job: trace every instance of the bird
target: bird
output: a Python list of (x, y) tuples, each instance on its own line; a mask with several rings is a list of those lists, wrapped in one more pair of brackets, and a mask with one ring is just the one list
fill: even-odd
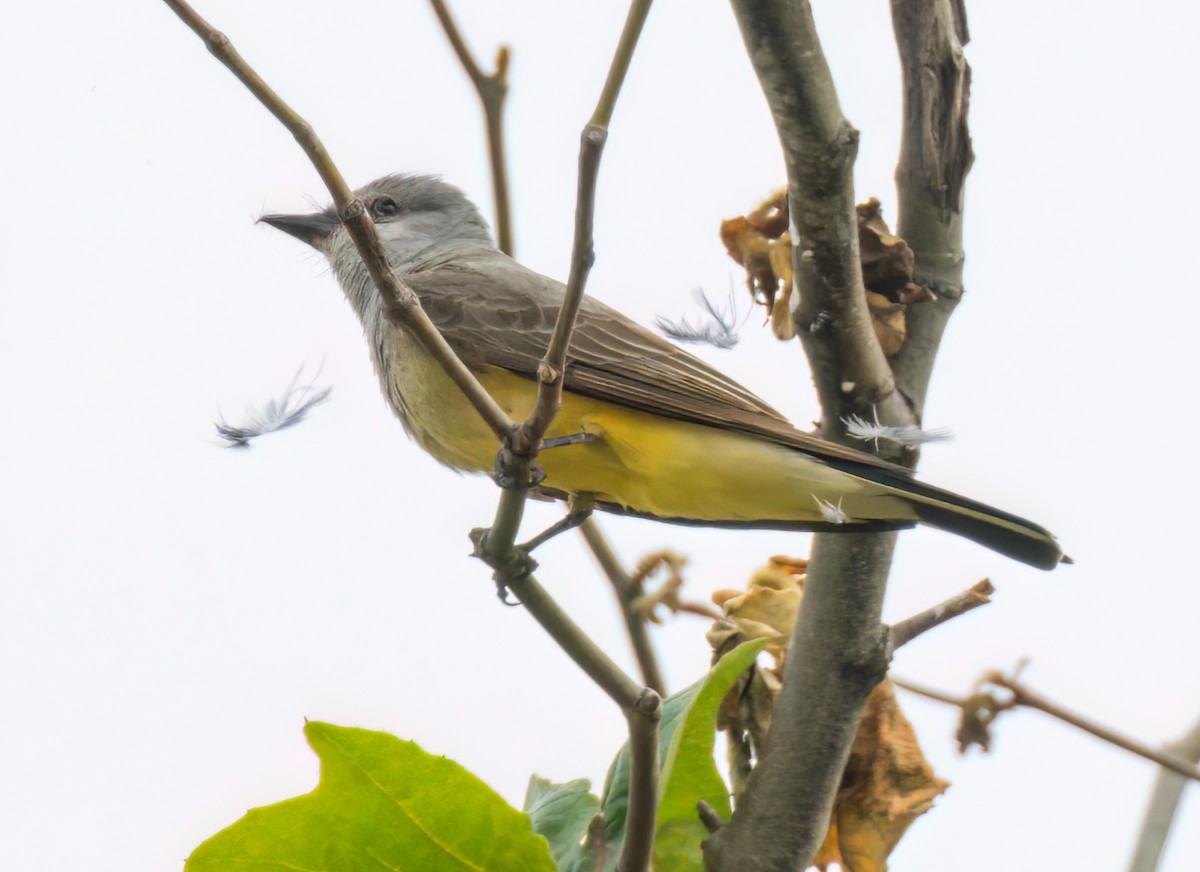
[[(565, 366), (561, 407), (546, 435), (538, 461), (545, 475), (535, 491), (553, 498), (583, 497), (600, 510), (675, 523), (721, 527), (846, 532), (900, 529), (923, 524), (961, 535), (1018, 561), (1046, 570), (1068, 561), (1053, 534), (1033, 522), (915, 479), (907, 468), (802, 431), (757, 396), (716, 369), (591, 296), (583, 296)], [(392, 173), (355, 191), (372, 217), (393, 270), (416, 294), (425, 312), (476, 378), (512, 419), (523, 419), (533, 407), (538, 369), (564, 298), (565, 286), (522, 265), (498, 249), (479, 210), (462, 191), (436, 176)], [(298, 239), (325, 256), (349, 304), (360, 318), (383, 394), (411, 438), (438, 461), (460, 472), (491, 473), (499, 444), (495, 435), (428, 351), (404, 326), (387, 317), (382, 299), (335, 208), (304, 214), (266, 214), (259, 220)]]

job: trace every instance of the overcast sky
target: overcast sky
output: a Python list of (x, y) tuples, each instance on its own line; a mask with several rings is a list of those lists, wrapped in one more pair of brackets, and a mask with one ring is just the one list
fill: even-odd
[[(602, 781), (625, 721), (522, 611), (498, 606), (487, 570), (468, 557), (467, 531), (491, 520), (497, 493), (488, 480), (449, 473), (410, 444), (380, 396), (357, 321), (318, 256), (253, 219), (265, 211), (302, 211), (328, 197), (296, 144), (160, 2), (12, 4), (0, 72), (3, 113), (0, 237), (0, 739), (7, 751), (0, 805), (0, 868), (148, 872), (177, 868), (196, 844), (246, 811), (312, 789), (318, 768), (300, 733), (304, 717), (389, 731), (461, 762), (519, 805), (529, 774)], [(1051, 4), (981, 0), (971, 6), (972, 130), (978, 159), (967, 186), (967, 296), (951, 324), (931, 389), (926, 424), (954, 429), (956, 441), (926, 449), (921, 477), (1046, 524), (1078, 563), (1047, 575), (935, 530), (902, 534), (884, 617), (900, 620), (988, 576), (999, 588), (994, 604), (922, 638), (896, 656), (895, 674), (961, 693), (984, 671), (1031, 658), (1026, 680), (1060, 702), (1152, 743), (1175, 738), (1200, 716), (1192, 377), (1198, 309), (1190, 216), (1199, 192), (1193, 44), (1200, 16), (1187, 2)], [(745, 212), (785, 178), (774, 131), (726, 3), (662, 0), (653, 11), (618, 106), (601, 172), (591, 292), (641, 321), (694, 313), (694, 287), (722, 297), (743, 278), (716, 238), (720, 219)], [(439, 172), (491, 211), (480, 108), (425, 2), (310, 2), (207, 0), (197, 6), (317, 129), (352, 185), (395, 171)], [(903, 696), (925, 751), (952, 787), (893, 855), (893, 869), (1124, 869), (1155, 768), (1029, 711), (1000, 721), (991, 755), (956, 755), (952, 710)], [(625, 13), (621, 3), (459, 1), (452, 5), (485, 65), (500, 41), (513, 46), (508, 134), (519, 259), (559, 279), (567, 273), (579, 131), (591, 112)], [(862, 131), (857, 196), (878, 196), (893, 219), (900, 88), (886, 2), (818, 2), (818, 20), (847, 117)], [(689, 555), (688, 594), (740, 585), (770, 554), (806, 554), (804, 534), (714, 532), (602, 517), (625, 561), (666, 546)], [(800, 348), (770, 338), (751, 315), (736, 350), (699, 352), (805, 426), (818, 415)], [(564, 537), (539, 552), (541, 580), (621, 663), (633, 666), (609, 591), (577, 537)], [(303, 425), (238, 452), (219, 447), (211, 422), (277, 396), (302, 364), (334, 393)], [(672, 690), (703, 674), (709, 655), (702, 620), (685, 617), (654, 633)], [(1163, 870), (1200, 868), (1200, 798), (1190, 789)], [(554, 507), (531, 507), (530, 530), (556, 518)]]

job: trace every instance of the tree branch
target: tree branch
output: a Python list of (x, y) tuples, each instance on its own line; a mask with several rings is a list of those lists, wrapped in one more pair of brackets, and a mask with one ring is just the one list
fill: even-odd
[(1175, 755), (1126, 737), (1082, 715), (1072, 712), (1036, 693), (1015, 679), (995, 671), (984, 674), (983, 683), (1003, 688), (1012, 694), (1012, 705), (1033, 708), (1050, 715), (1109, 743), (1150, 760), (1184, 777), (1200, 781), (1200, 769)]
[(593, 237), (595, 190), (599, 164), (615, 104), (651, 5), (652, 0), (633, 0), (601, 95), (591, 119), (582, 131), (579, 164), (579, 177), (572, 258), (565, 295), (546, 353), (539, 365), (537, 373), (539, 388), (534, 407), (514, 438), (514, 451), (527, 454), (536, 448), (561, 404), (566, 356), (587, 278), (594, 260)]
[(470, 52), (444, 0), (430, 0), (433, 8), (455, 52), (478, 94), (484, 111), (495, 206), (497, 244), (501, 251), (510, 256), (514, 254), (513, 232), (503, 133), (503, 109), (508, 89), (507, 72), (511, 53), (508, 47), (502, 45), (497, 51), (494, 74), (484, 73)]
[[(507, 67), (510, 55), (509, 47), (503, 46), (498, 50), (495, 73), (490, 75), (483, 72), (466, 45), (459, 29), (444, 0), (430, 0), (435, 12), (460, 62), (476, 89), (485, 112), (491, 168), (495, 198), (498, 247), (511, 257), (514, 253), (513, 230), (501, 125), (504, 102), (507, 94)], [(665, 696), (665, 684), (647, 633), (644, 619), (631, 608), (634, 598), (632, 581), (593, 519), (588, 519), (581, 526), (581, 532), (613, 588), (626, 623), (631, 642), (646, 686)], [(610, 103), (616, 98), (614, 92), (608, 99)], [(611, 104), (605, 112), (611, 116)], [(519, 520), (519, 515), (508, 514)]]
[(921, 613), (892, 625), (889, 634), (889, 648), (894, 651), (928, 630), (967, 612), (991, 602), (990, 595), (996, 591), (989, 579), (984, 579), (972, 587)]
[[(1129, 868), (1130, 872), (1154, 872), (1158, 867), (1186, 782), (1181, 775), (1165, 767), (1160, 769), (1153, 788), (1137, 844)], [(1200, 763), (1200, 721), (1181, 739), (1166, 746), (1166, 751), (1194, 764)]]
[(893, 376), (874, 333), (866, 301), (861, 269), (852, 176), (859, 135), (842, 114), (835, 87), (817, 35), (808, 1), (732, 0), (750, 58), (766, 96), (782, 144), (787, 168), (795, 276), (799, 304), (793, 316), (814, 376), (828, 430), (836, 430), (838, 419), (885, 401), (893, 390)]
[(666, 689), (654, 649), (648, 635), (645, 619), (632, 608), (635, 597), (635, 593), (631, 578), (599, 529), (594, 519), (589, 519), (581, 525), (580, 530), (594, 557), (612, 586), (618, 602), (644, 683), (665, 697)]
[(831, 808), (867, 695), (886, 675), (886, 630), (880, 622), (886, 572), (896, 536), (880, 534), (844, 535), (844, 545), (834, 536), (815, 536), (803, 597), (786, 660), (781, 691), (775, 704), (770, 735), (730, 823), (712, 838), (705, 854), (710, 868), (730, 872), (785, 872), (806, 868), (826, 836)]
[(513, 423), (457, 356), (424, 312), (415, 293), (397, 277), (391, 268), (374, 225), (362, 201), (355, 197), (312, 127), (283, 101), (241, 57), (225, 35), (214, 28), (182, 0), (163, 0), (203, 41), (208, 48), (293, 135), (313, 164), (331, 194), (339, 214), (383, 299), (388, 315), (411, 331), (455, 383), (500, 440), (512, 433)]
[[(892, 682), (898, 687), (961, 709), (968, 716), (974, 716), (973, 709), (978, 708), (982, 699), (986, 701), (988, 710), (994, 715), (1019, 707), (1032, 708), (1043, 712), (1118, 747), (1149, 760), (1184, 778), (1200, 781), (1200, 769), (1171, 748), (1161, 750), (1129, 738), (1082, 715), (1072, 712), (1040, 695), (1011, 677), (996, 671), (984, 673), (978, 684), (978, 691), (967, 697), (959, 697), (922, 686), (901, 678), (891, 677)], [(985, 690), (988, 685), (1008, 691), (1008, 698), (999, 698)], [(1186, 741), (1200, 742), (1200, 738), (1190, 735)], [(1200, 757), (1200, 749), (1191, 756)], [(1193, 745), (1188, 745), (1189, 755)]]
[[(915, 425), (928, 383), (937, 344), (923, 335), (907, 349), (914, 362), (893, 372), (876, 339), (866, 305), (860, 265), (852, 171), (858, 134), (842, 115), (807, 0), (732, 0), (748, 51), (774, 119), (787, 164), (798, 305), (794, 316), (822, 405), (822, 436), (842, 440), (840, 420), (873, 405), (885, 425)], [(815, 535), (813, 555), (768, 743), (729, 825), (713, 837), (705, 853), (710, 871), (784, 872), (807, 866), (826, 834), (831, 807), (866, 698), (886, 672), (887, 638), (880, 625), (882, 602), (896, 534)], [(906, 113), (906, 127), (937, 148), (940, 119)], [(906, 95), (923, 95), (931, 84), (904, 64)], [(900, 177), (923, 178), (924, 169), (902, 151)], [(913, 34), (896, 32), (902, 56), (913, 52)], [(901, 213), (907, 215), (905, 198), (918, 196), (912, 188), (901, 185)], [(931, 248), (916, 249), (918, 269), (925, 268)], [(965, 101), (958, 105), (954, 121), (965, 131)], [(949, 9), (949, 0), (917, 0), (927, 6)], [(912, 451), (902, 460), (916, 461)], [(946, 227), (939, 214), (934, 223)]]
[(896, 233), (913, 249), (916, 259), (913, 281), (931, 289), (937, 297), (933, 303), (909, 307), (906, 313), (907, 332), (904, 344), (892, 362), (898, 385), (920, 423), (933, 364), (946, 325), (963, 293), (963, 261), (962, 230), (965, 178), (974, 159), (967, 124), (971, 72), (962, 49), (969, 39), (962, 0), (891, 0), (891, 10), (903, 75), (903, 122), (900, 159), (896, 174), (899, 203)]
[(600, 160), (613, 110), (652, 0), (633, 0), (602, 94), (592, 118), (582, 131), (573, 248), (567, 287), (550, 342), (537, 371), (538, 391), (534, 406), (527, 419), (513, 431), (503, 451), (509, 455), (515, 487), (504, 488), (492, 528), (475, 542), (480, 556), (494, 567), (498, 585), (512, 591), (565, 651), (622, 708), (629, 724), (631, 749), (629, 803), (624, 844), (617, 866), (618, 872), (642, 872), (649, 869), (656, 814), (658, 770), (658, 727), (661, 714), (661, 697), (653, 690), (641, 687), (626, 676), (555, 603), (533, 578), (528, 561), (513, 551), (523, 509), (527, 482), (532, 481), (533, 464), (539, 445), (560, 407), (567, 352), (592, 261), (595, 194)]

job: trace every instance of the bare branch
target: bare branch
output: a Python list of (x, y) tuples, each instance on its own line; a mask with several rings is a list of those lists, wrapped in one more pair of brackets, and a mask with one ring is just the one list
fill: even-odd
[(900, 678), (894, 675), (889, 675), (889, 680), (898, 687), (921, 696), (960, 708), (964, 707), (968, 702), (967, 698), (957, 697), (913, 682), (909, 680)]
[(834, 84), (818, 39), (809, 3), (777, 0), (734, 0), (733, 4), (751, 60), (767, 98), (784, 151), (788, 174), (794, 272), (799, 301), (794, 320), (814, 374), (828, 430), (835, 429), (837, 418), (886, 400), (894, 388), (893, 376), (875, 335), (866, 301), (860, 261), (858, 222), (853, 191), (853, 169), (859, 135), (842, 114)]
[(503, 110), (508, 88), (507, 74), (511, 51), (506, 45), (497, 49), (495, 73), (484, 73), (470, 52), (444, 0), (430, 0), (435, 12), (457, 56), (476, 89), (484, 110), (495, 204), (497, 245), (508, 256), (514, 255), (514, 248), (511, 210), (503, 136)]
[(962, 0), (891, 0), (893, 25), (900, 56), (904, 86), (901, 152), (896, 174), (899, 199), (896, 232), (915, 251), (914, 281), (935, 291), (934, 303), (908, 307), (906, 340), (891, 364), (899, 386), (920, 422), (932, 368), (944, 329), (963, 292), (963, 261), (962, 230), (965, 178), (974, 159), (967, 123), (971, 74), (962, 49), (969, 39)]
[[(1154, 872), (1158, 867), (1186, 782), (1182, 776), (1167, 768), (1161, 768), (1153, 788), (1137, 844), (1129, 868), (1131, 872)], [(1166, 746), (1166, 751), (1192, 763), (1200, 763), (1200, 720), (1191, 729), (1183, 738)]]
[(495, 568), (497, 584), (512, 591), (561, 647), (623, 710), (629, 723), (631, 752), (629, 802), (625, 839), (617, 867), (620, 872), (642, 872), (649, 869), (656, 813), (658, 770), (658, 727), (661, 714), (661, 698), (655, 691), (636, 684), (617, 667), (556, 604), (534, 579), (527, 559), (512, 550), (523, 513), (526, 483), (533, 480), (533, 460), (543, 437), (561, 405), (566, 356), (592, 261), (595, 193), (601, 155), (613, 109), (652, 0), (633, 0), (601, 97), (591, 119), (582, 132), (573, 247), (570, 272), (562, 305), (546, 352), (537, 370), (538, 393), (529, 417), (511, 433), (500, 455), (512, 464), (509, 474), (516, 486), (503, 489), (492, 528), (476, 540), (478, 554)]
[[(840, 420), (875, 405), (885, 426), (917, 426), (937, 345), (926, 333), (907, 339), (899, 354), (913, 357), (903, 369), (891, 369), (873, 333), (862, 280), (852, 176), (858, 134), (842, 115), (806, 0), (732, 0), (746, 45), (774, 118), (788, 169), (794, 269), (799, 301), (794, 320), (812, 370), (823, 412), (822, 436), (840, 441)], [(832, 802), (866, 698), (886, 670), (886, 637), (880, 630), (881, 607), (896, 534), (880, 533), (814, 537), (813, 556), (768, 745), (729, 825), (713, 837), (705, 858), (710, 870), (787, 870), (806, 867), (826, 834)], [(937, 149), (941, 118), (907, 112), (908, 125)], [(942, 250), (923, 244), (915, 249), (918, 268), (930, 276)], [(905, 64), (905, 94), (922, 96), (931, 85)], [(949, 0), (913, 0), (943, 10), (955, 21)], [(902, 56), (913, 52), (910, 34), (897, 31)], [(965, 132), (965, 101), (958, 105), (953, 121)], [(899, 460), (916, 461), (911, 449)], [(957, 253), (961, 262), (961, 238), (955, 237)], [(902, 186), (902, 199), (913, 195)]]
[(284, 102), (241, 57), (225, 35), (214, 28), (182, 0), (163, 0), (203, 41), (208, 48), (293, 135), (313, 164), (331, 194), (339, 214), (383, 299), (389, 314), (413, 333), (455, 383), (499, 439), (504, 440), (514, 427), (507, 415), (491, 397), (457, 356), (424, 312), (414, 292), (396, 276), (392, 269), (367, 209), (354, 195), (311, 126)]
[(566, 355), (588, 275), (594, 260), (593, 235), (595, 192), (600, 160), (613, 110), (651, 4), (651, 0), (633, 0), (609, 73), (593, 116), (582, 132), (574, 239), (571, 263), (565, 295), (547, 351), (538, 368), (539, 389), (534, 408), (514, 438), (514, 451), (527, 454), (535, 449), (560, 406)]
[(580, 530), (591, 551), (614, 590), (640, 670), (644, 684), (661, 695), (666, 696), (666, 686), (651, 642), (648, 635), (644, 617), (632, 608), (636, 593), (630, 577), (596, 523), (593, 517), (582, 524)]
[[(881, 624), (882, 602), (896, 534), (816, 535), (803, 600), (793, 634), (770, 737), (729, 825), (713, 836), (705, 854), (711, 872), (764, 872), (807, 867), (825, 837), (833, 801), (867, 697), (886, 673), (887, 638)], [(893, 377), (871, 324), (862, 276), (852, 173), (859, 135), (843, 116), (807, 0), (732, 0), (745, 43), (775, 121), (788, 171), (794, 271), (799, 300), (794, 320), (810, 364), (823, 412), (823, 436), (838, 439), (840, 418), (879, 405), (886, 424), (916, 424), (895, 397)]]
[[(644, 872), (649, 869), (656, 813), (658, 771), (658, 734), (661, 715), (661, 696), (651, 688), (644, 688), (625, 674), (560, 607), (530, 574), (522, 574), (514, 563), (498, 564), (481, 552), (482, 557), (497, 568), (497, 576), (501, 583), (515, 595), (534, 618), (571, 658), (623, 711), (628, 722), (631, 754), (630, 763), (629, 801), (624, 846), (617, 866), (618, 872)], [(476, 538), (477, 547), (487, 545)], [(505, 494), (518, 493), (506, 489)]]
[[(1200, 769), (1171, 749), (1158, 749), (1125, 736), (1089, 718), (1069, 710), (1035, 692), (1012, 676), (1007, 676), (997, 671), (984, 673), (978, 684), (978, 690), (970, 696), (963, 698), (928, 688), (900, 678), (890, 677), (894, 684), (908, 691), (960, 708), (969, 716), (973, 716), (973, 710), (985, 701), (993, 714), (1021, 707), (1037, 709), (1107, 742), (1151, 761), (1185, 778), (1200, 781)], [(999, 697), (987, 691), (988, 685), (1008, 692), (1008, 697)]]
[(1082, 715), (1070, 711), (1042, 696), (1016, 680), (999, 672), (988, 672), (982, 679), (983, 683), (1003, 688), (1012, 694), (1012, 705), (1036, 709), (1065, 722), (1109, 743), (1150, 760), (1184, 777), (1200, 781), (1200, 769), (1175, 755), (1129, 738)]
[(892, 625), (890, 629), (890, 649), (894, 651), (926, 631), (967, 612), (991, 602), (990, 595), (996, 591), (989, 579), (984, 579), (970, 588), (923, 612)]

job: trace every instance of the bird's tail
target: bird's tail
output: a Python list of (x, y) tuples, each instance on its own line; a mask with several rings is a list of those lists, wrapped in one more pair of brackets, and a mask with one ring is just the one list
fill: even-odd
[(911, 506), (920, 522), (967, 538), (1018, 561), (1045, 570), (1053, 569), (1060, 563), (1071, 563), (1051, 533), (1033, 522), (950, 492), (909, 479), (900, 488), (902, 496)]

